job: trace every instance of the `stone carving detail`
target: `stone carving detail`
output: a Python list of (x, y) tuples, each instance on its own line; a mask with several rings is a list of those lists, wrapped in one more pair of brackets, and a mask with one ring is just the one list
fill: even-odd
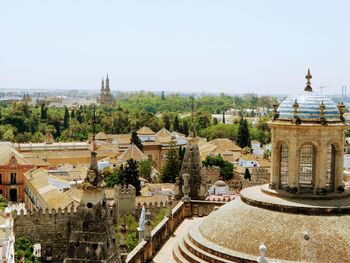
[(184, 195), (182, 199), (185, 202), (189, 202), (190, 200), (189, 194), (190, 192), (190, 187), (189, 183), (190, 175), (186, 173), (182, 175), (182, 176), (184, 183), (182, 187), (182, 191)]

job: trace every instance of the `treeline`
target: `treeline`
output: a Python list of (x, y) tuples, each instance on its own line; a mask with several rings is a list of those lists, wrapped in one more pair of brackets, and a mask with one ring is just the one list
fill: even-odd
[[(0, 107), (0, 140), (16, 142), (43, 142), (45, 139), (45, 134), (49, 132), (53, 135), (56, 141), (84, 141), (88, 139), (88, 135), (92, 132), (92, 123), (94, 106), (84, 106), (77, 109), (71, 110), (67, 108), (48, 108), (46, 104), (31, 106), (23, 102), (17, 102), (9, 105), (4, 105)], [(138, 95), (132, 95), (129, 99), (129, 104), (126, 96), (118, 106), (96, 106), (96, 113), (97, 122), (96, 129), (96, 133), (101, 131), (111, 134), (119, 134), (128, 133), (135, 131), (144, 126), (150, 127), (153, 131), (157, 132), (164, 127), (171, 131), (176, 131), (188, 135), (192, 123), (191, 112), (191, 102), (189, 98), (182, 97), (174, 95), (165, 97), (154, 95), (145, 96), (142, 92)], [(236, 141), (238, 130), (238, 122), (233, 124), (219, 124), (216, 119), (212, 119), (211, 113), (202, 109), (215, 104), (219, 97), (224, 100), (235, 97), (223, 95), (218, 97), (210, 97), (210, 99), (203, 97), (195, 101), (194, 125), (198, 134), (209, 139), (220, 138), (229, 138)], [(269, 131), (266, 123), (267, 119), (262, 118), (256, 128), (249, 124), (249, 130), (251, 135), (251, 139), (256, 139), (264, 143), (269, 142)], [(153, 105), (152, 98), (156, 101), (165, 101), (166, 105), (171, 105), (167, 110), (156, 114), (149, 110), (146, 110), (146, 105)], [(133, 109), (138, 97), (145, 99), (144, 106), (141, 104)], [(180, 110), (175, 108), (179, 106), (174, 102), (177, 100), (182, 101), (185, 106)], [(222, 107), (228, 107), (229, 103), (227, 102), (219, 107), (213, 106), (213, 110)], [(157, 111), (162, 107), (159, 106)]]
[[(118, 94), (116, 97), (116, 102), (120, 107), (131, 110), (132, 109), (143, 110), (154, 113), (165, 112), (175, 112), (179, 113), (191, 111), (191, 97), (175, 94), (165, 95), (164, 91), (160, 96), (152, 92), (146, 92), (130, 93), (124, 92)], [(231, 108), (241, 109), (248, 108), (254, 108), (261, 107), (272, 108), (273, 100), (275, 98), (268, 96), (261, 96), (259, 97), (255, 95), (239, 96), (231, 96), (223, 93), (217, 96), (207, 95), (196, 98), (195, 103), (196, 110), (212, 113), (221, 113)]]

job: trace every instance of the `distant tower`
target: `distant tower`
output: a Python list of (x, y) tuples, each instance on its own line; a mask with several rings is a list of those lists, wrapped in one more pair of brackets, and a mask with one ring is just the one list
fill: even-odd
[(110, 93), (109, 80), (108, 73), (106, 79), (106, 83), (105, 90), (106, 94), (109, 94)]
[(99, 100), (100, 104), (110, 104), (113, 100), (113, 98), (110, 92), (109, 80), (108, 73), (107, 75), (105, 83), (103, 77), (102, 79), (101, 90), (100, 94), (100, 98)]

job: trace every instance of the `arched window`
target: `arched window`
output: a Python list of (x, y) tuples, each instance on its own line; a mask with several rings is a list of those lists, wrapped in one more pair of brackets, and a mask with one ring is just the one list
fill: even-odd
[(287, 187), (288, 183), (288, 155), (289, 157), (288, 150), (288, 146), (286, 143), (282, 143), (280, 146), (280, 168), (279, 172), (280, 180), (280, 187), (283, 188)]
[(335, 179), (335, 157), (336, 153), (335, 150), (335, 146), (332, 144), (328, 147), (327, 152), (327, 167), (326, 182), (326, 186), (328, 191), (332, 192), (334, 191)]
[(314, 184), (315, 162), (316, 156), (314, 146), (311, 144), (304, 144), (300, 149), (300, 153), (299, 174), (299, 187), (300, 189), (311, 190), (314, 188)]

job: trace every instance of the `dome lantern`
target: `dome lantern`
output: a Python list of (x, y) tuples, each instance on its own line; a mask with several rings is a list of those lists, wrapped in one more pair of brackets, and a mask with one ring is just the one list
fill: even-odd
[(305, 87), (304, 91), (312, 92), (312, 89), (310, 80), (312, 79), (312, 75), (310, 73), (310, 69), (308, 69), (307, 75), (305, 77), (307, 81), (306, 83), (306, 87)]

